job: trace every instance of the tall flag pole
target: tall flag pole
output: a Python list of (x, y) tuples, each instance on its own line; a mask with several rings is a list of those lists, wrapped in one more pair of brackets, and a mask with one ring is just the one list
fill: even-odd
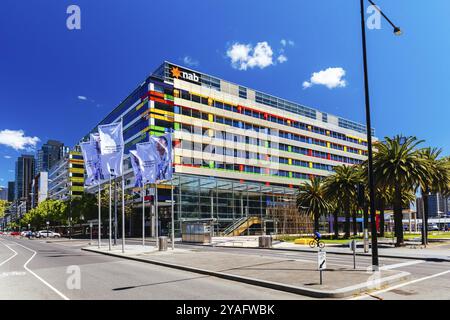
[(143, 180), (143, 164), (141, 160), (138, 156), (136, 150), (130, 150), (130, 158), (133, 170), (135, 177), (135, 187), (141, 187), (142, 203), (142, 245), (145, 246), (145, 184)]
[(112, 241), (112, 189), (111, 174), (109, 177), (109, 251), (111, 251)]
[(80, 146), (85, 164), (86, 174), (87, 176), (85, 182), (85, 186), (95, 185), (96, 182), (98, 186), (98, 248), (102, 247), (101, 246), (101, 184), (100, 182), (103, 177), (100, 154), (100, 145), (99, 136), (95, 134), (90, 134), (90, 141), (86, 142), (80, 143)]
[[(112, 235), (112, 193), (111, 188), (112, 179), (121, 175), (123, 175), (123, 157), (124, 151), (123, 128), (123, 122), (122, 121), (110, 124), (98, 126), (98, 129), (101, 143), (100, 144), (102, 164), (103, 169), (109, 174), (110, 188), (109, 211), (109, 246), (111, 251)], [(124, 252), (124, 239), (125, 235), (123, 232), (122, 237), (123, 239), (122, 252)], [(122, 199), (124, 199), (124, 188), (122, 188)], [(124, 202), (122, 205), (124, 210)]]

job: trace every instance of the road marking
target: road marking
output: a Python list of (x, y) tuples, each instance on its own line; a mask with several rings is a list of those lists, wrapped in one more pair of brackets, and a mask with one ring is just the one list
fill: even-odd
[(25, 270), (26, 270), (34, 276), (52, 290), (62, 298), (65, 300), (71, 300), (63, 294), (50, 284), (27, 267), (28, 263), (37, 255), (37, 252), (18, 243), (16, 244), (28, 250), (33, 253), (32, 258), (31, 256), (23, 266)]
[(441, 276), (445, 274), (450, 273), (450, 270), (448, 270), (443, 272), (429, 276), (413, 280), (405, 283), (390, 287), (385, 289), (370, 293), (370, 295), (354, 297), (347, 300), (358, 300), (367, 298), (370, 296), (376, 296), (383, 293), (399, 288), (413, 284), (419, 282), (433, 278)]
[(387, 265), (380, 267), (380, 270), (389, 270), (398, 268), (408, 266), (417, 264), (426, 262), (423, 260), (415, 260), (417, 261), (412, 261), (401, 263), (389, 265)]
[(12, 251), (13, 251), (14, 254), (10, 257), (1, 263), (0, 264), (1, 267), (3, 265), (12, 259), (16, 256), (18, 255), (18, 253), (7, 245), (2, 242), (4, 241), (0, 241), (2, 244)]

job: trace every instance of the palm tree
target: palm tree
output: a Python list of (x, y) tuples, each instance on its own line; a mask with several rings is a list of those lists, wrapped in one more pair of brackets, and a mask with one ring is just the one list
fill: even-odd
[(393, 188), (393, 208), (394, 214), (395, 234), (397, 238), (396, 246), (400, 246), (404, 244), (402, 217), (403, 219), (402, 210), (403, 206), (402, 195), (405, 191), (413, 190), (418, 184), (421, 179), (427, 175), (427, 165), (420, 153), (416, 148), (422, 142), (413, 137), (405, 138), (398, 136), (392, 138), (386, 137), (384, 142), (377, 142), (375, 145), (378, 151), (374, 156), (374, 167), (373, 165), (375, 180), (378, 185)]
[(450, 177), (450, 173), (448, 165), (448, 161), (446, 158), (438, 159), (442, 151), (443, 150), (435, 148), (426, 148), (421, 150), (420, 154), (423, 160), (426, 162), (428, 174), (421, 177), (419, 182), (422, 198), (424, 205), (424, 212), (422, 234), (422, 244), (426, 245), (428, 242), (428, 228), (429, 206), (428, 198), (430, 193), (445, 193), (449, 183)]
[(350, 212), (356, 193), (356, 185), (359, 180), (356, 167), (341, 165), (343, 166), (337, 166), (334, 168), (335, 174), (327, 177), (325, 181), (326, 190), (327, 197), (331, 197), (337, 200), (344, 212), (345, 216), (345, 224), (344, 228), (345, 234), (345, 238), (350, 238)]
[(330, 210), (330, 206), (325, 197), (325, 188), (323, 183), (321, 179), (317, 177), (313, 177), (311, 180), (300, 185), (298, 194), (297, 195), (297, 207), (300, 214), (306, 214), (312, 216), (314, 219), (314, 230), (319, 232), (319, 222), (320, 216), (327, 214)]

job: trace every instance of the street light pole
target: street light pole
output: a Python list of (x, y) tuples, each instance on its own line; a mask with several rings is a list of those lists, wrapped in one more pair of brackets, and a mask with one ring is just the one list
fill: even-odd
[[(360, 0), (362, 39), (363, 60), (364, 68), (365, 103), (367, 140), (368, 148), (368, 168), (370, 208), (372, 249), (372, 265), (373, 271), (378, 271), (379, 265), (377, 239), (376, 219), (375, 196), (375, 185), (373, 171), (373, 161), (372, 138), (372, 134), (370, 110), (370, 96), (368, 74), (367, 52), (366, 37), (365, 12), (364, 0)], [(401, 30), (391, 22), (381, 10), (370, 0), (368, 0), (371, 4), (394, 28), (394, 32), (397, 36), (401, 34)]]

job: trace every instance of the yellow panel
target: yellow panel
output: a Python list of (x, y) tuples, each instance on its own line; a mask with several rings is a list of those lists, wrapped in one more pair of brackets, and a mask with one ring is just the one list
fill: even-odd
[(313, 168), (313, 163), (311, 162), (309, 162), (309, 168)]
[(84, 169), (76, 168), (71, 168), (70, 167), (69, 172), (74, 173), (83, 173), (84, 175)]
[(136, 110), (139, 110), (141, 108), (143, 108), (141, 107), (145, 104), (143, 102), (141, 103), (136, 106)]
[(74, 186), (70, 189), (73, 191), (79, 191), (83, 192), (84, 191), (84, 187), (78, 186)]
[(151, 110), (152, 113), (156, 113), (164, 115), (172, 116), (175, 114), (172, 112), (167, 111), (154, 108), (154, 109)]
[(362, 150), (358, 150), (359, 154), (362, 155)]
[(158, 115), (153, 114), (152, 113), (151, 118), (158, 119), (166, 121), (168, 120), (166, 117)]
[(292, 165), (292, 159), (288, 159), (288, 164), (291, 165)]
[(181, 164), (181, 156), (175, 156), (175, 164)]
[(208, 121), (213, 122), (214, 120), (214, 116), (212, 114), (208, 114)]
[(73, 182), (78, 182), (82, 183), (84, 182), (84, 178), (80, 177), (71, 177), (70, 181), (71, 180)]
[(347, 150), (347, 146), (344, 146), (344, 150), (346, 153)]
[(330, 148), (330, 142), (327, 142), (327, 148)]

